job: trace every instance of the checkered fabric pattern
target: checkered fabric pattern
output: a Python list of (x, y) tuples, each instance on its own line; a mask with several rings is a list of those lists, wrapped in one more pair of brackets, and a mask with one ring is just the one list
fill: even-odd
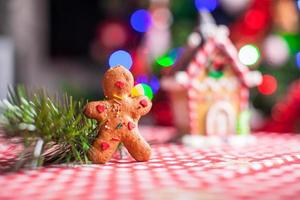
[[(103, 199), (140, 199), (226, 199), (300, 199), (300, 137), (296, 135), (284, 134), (265, 134), (261, 133), (256, 135), (258, 143), (242, 148), (226, 146), (197, 149), (176, 144), (161, 144), (153, 145), (153, 158), (148, 162), (136, 162), (129, 158), (122, 160), (113, 160), (105, 165), (55, 166), (4, 174), (0, 175), (0, 199)], [(2, 156), (7, 156), (1, 151)]]

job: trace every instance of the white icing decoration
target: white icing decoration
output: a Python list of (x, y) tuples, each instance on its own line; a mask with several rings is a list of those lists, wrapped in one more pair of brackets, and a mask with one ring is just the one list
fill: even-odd
[(194, 75), (198, 73), (199, 71), (199, 66), (195, 63), (193, 62), (189, 64), (188, 69), (189, 74), (193, 76)]
[(202, 82), (201, 82), (196, 79), (194, 79), (194, 81), (193, 79), (191, 83), (193, 87), (193, 88), (197, 90), (198, 92), (202, 92), (208, 89), (207, 85)]
[(229, 30), (226, 26), (222, 25), (221, 25), (217, 27), (215, 35), (215, 39), (219, 42), (224, 43), (227, 39), (229, 35)]
[(256, 71), (251, 71), (245, 74), (244, 75), (244, 80), (247, 86), (249, 87), (253, 87), (259, 85), (262, 81), (262, 77), (260, 72)]
[(186, 72), (184, 71), (180, 71), (176, 73), (175, 76), (175, 80), (179, 83), (183, 85), (187, 85), (188, 81), (189, 83), (189, 78)]
[(202, 39), (199, 33), (195, 32), (194, 32), (190, 34), (188, 38), (188, 45), (192, 47), (196, 47), (199, 46), (202, 40)]
[(238, 80), (236, 78), (233, 78), (229, 79), (226, 83), (225, 88), (230, 91), (233, 91), (237, 89), (238, 85)]
[(196, 61), (200, 64), (205, 64), (206, 60), (206, 58), (203, 52), (202, 51), (201, 49), (200, 52), (199, 50), (196, 56)]
[(235, 132), (236, 113), (233, 107), (229, 102), (223, 101), (218, 101), (210, 107), (206, 117), (206, 131), (207, 135), (223, 135), (234, 134)]
[(191, 85), (192, 83), (193, 88), (195, 88), (198, 92), (202, 92), (209, 89), (210, 90), (214, 92), (217, 92), (221, 90), (222, 89), (224, 89), (228, 91), (233, 91), (237, 89), (239, 81), (238, 81), (236, 77), (226, 78), (216, 79), (208, 77), (207, 77), (201, 81), (196, 79), (192, 80)]
[(208, 85), (211, 90), (215, 92), (219, 90), (220, 89), (219, 85), (215, 79), (209, 77), (205, 79), (205, 83)]

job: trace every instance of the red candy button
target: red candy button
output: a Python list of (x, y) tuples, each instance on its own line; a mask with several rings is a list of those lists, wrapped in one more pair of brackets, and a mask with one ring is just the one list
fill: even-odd
[(103, 105), (97, 105), (96, 108), (99, 113), (101, 113), (105, 110), (105, 106)]
[(135, 128), (135, 124), (131, 122), (128, 122), (128, 129), (131, 130)]
[(148, 103), (147, 100), (144, 99), (139, 102), (141, 106), (146, 107), (147, 107)]
[(101, 149), (103, 150), (107, 150), (110, 146), (108, 143), (104, 142), (103, 141), (100, 145)]
[(125, 84), (121, 81), (117, 81), (116, 83), (115, 81), (115, 86), (121, 89), (124, 88)]

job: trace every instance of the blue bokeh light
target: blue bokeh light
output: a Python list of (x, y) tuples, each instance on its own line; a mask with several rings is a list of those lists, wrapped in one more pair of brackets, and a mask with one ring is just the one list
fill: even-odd
[(296, 55), (296, 63), (298, 68), (300, 68), (300, 53), (299, 51)]
[(146, 10), (142, 9), (135, 11), (131, 16), (130, 22), (133, 29), (139, 32), (146, 32), (149, 28), (151, 25), (151, 17), (150, 13)]
[(177, 60), (182, 54), (184, 50), (184, 48), (180, 47), (177, 48), (173, 48), (175, 49), (170, 50), (169, 55), (172, 59), (173, 61), (174, 59), (174, 64)]
[(147, 85), (148, 81), (148, 77), (145, 75), (141, 75), (137, 76), (135, 80), (136, 80), (137, 83), (146, 83)]
[(150, 87), (151, 87), (154, 94), (157, 93), (160, 87), (159, 79), (155, 76), (154, 75), (150, 78), (149, 83)]
[(195, 5), (198, 10), (198, 11), (207, 10), (211, 12), (215, 10), (218, 4), (217, 0), (195, 0)]
[(125, 67), (129, 70), (131, 67), (133, 63), (131, 55), (126, 51), (122, 50), (117, 50), (110, 55), (109, 60), (109, 66), (112, 67), (119, 65), (123, 65)]
[(300, 11), (300, 0), (298, 0), (297, 3), (298, 8)]

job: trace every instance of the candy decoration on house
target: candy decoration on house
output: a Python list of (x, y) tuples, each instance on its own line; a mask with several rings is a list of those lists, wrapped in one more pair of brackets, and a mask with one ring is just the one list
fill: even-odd
[(152, 104), (150, 100), (145, 95), (139, 95), (131, 96), (134, 83), (133, 77), (129, 70), (122, 66), (117, 66), (110, 69), (104, 74), (103, 85), (104, 93), (107, 99), (103, 101), (96, 101), (88, 103), (85, 108), (84, 113), (88, 118), (96, 119), (99, 123), (99, 133), (92, 146), (89, 152), (89, 158), (95, 163), (105, 163), (110, 160), (110, 159), (120, 143), (123, 143), (133, 158), (138, 161), (146, 161), (150, 159), (151, 153), (151, 149), (149, 145), (141, 136), (138, 129), (138, 121), (142, 115), (146, 114), (150, 111)]
[(241, 135), (249, 133), (249, 118), (250, 118), (248, 101), (249, 95), (249, 88), (256, 86), (261, 82), (261, 74), (256, 71), (251, 71), (239, 61), (238, 54), (236, 49), (228, 37), (228, 29), (224, 26), (217, 26), (209, 13), (201, 10), (200, 15), (200, 24), (196, 31), (192, 33), (188, 39), (188, 44), (184, 53), (174, 66), (171, 76), (164, 77), (162, 81), (162, 87), (167, 90), (172, 100), (175, 123), (180, 132), (194, 135), (211, 136), (229, 136), (239, 134)]

